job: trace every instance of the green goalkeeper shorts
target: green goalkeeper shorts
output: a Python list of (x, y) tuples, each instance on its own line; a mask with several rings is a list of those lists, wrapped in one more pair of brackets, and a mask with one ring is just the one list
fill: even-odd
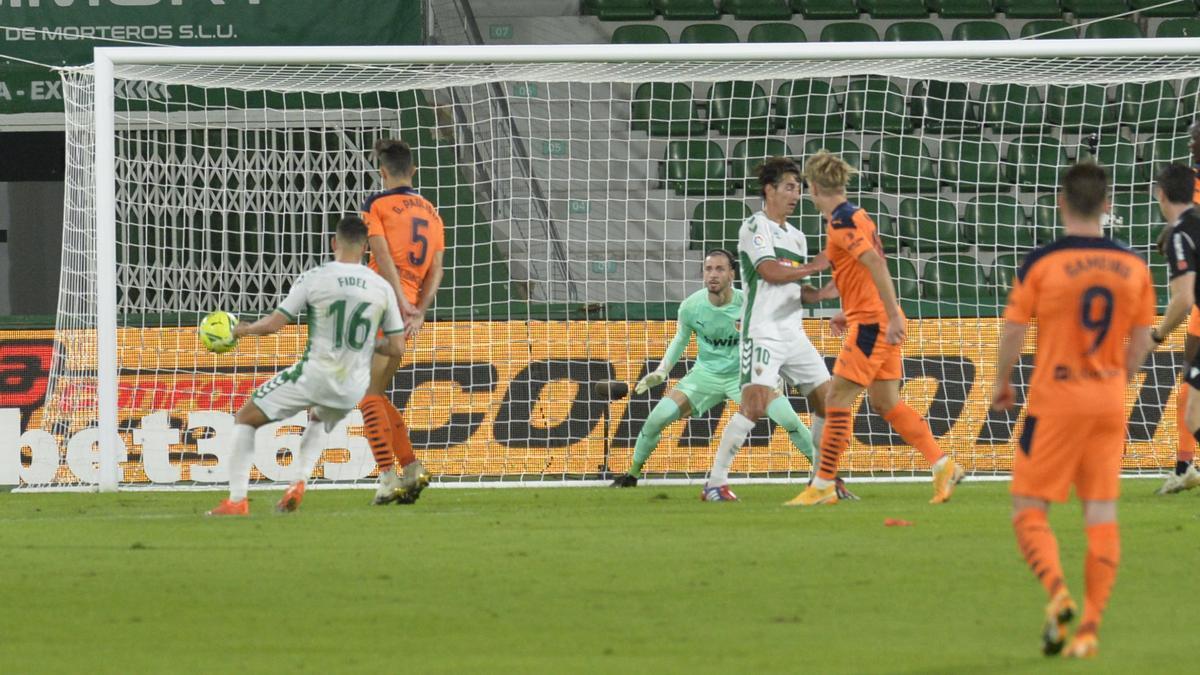
[(701, 368), (693, 368), (689, 373), (677, 382), (674, 389), (686, 395), (690, 403), (693, 415), (700, 415), (712, 407), (727, 400), (732, 400), (740, 405), (741, 399), (741, 384), (739, 372), (735, 371), (727, 375), (717, 375)]

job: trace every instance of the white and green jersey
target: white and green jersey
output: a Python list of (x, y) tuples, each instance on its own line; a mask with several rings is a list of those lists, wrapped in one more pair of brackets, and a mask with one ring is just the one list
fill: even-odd
[(309, 270), (299, 276), (277, 310), (295, 321), (303, 311), (307, 316), (308, 340), (303, 357), (289, 372), (297, 380), (302, 374), (310, 384), (313, 401), (327, 406), (353, 408), (368, 388), (376, 334), (381, 328), (386, 336), (402, 332), (404, 327), (395, 293), (383, 278), (363, 265), (334, 261)]
[(770, 284), (760, 277), (755, 268), (764, 260), (777, 260), (785, 265), (798, 266), (804, 263), (808, 255), (806, 238), (799, 229), (785, 223), (781, 225), (769, 219), (762, 210), (745, 220), (739, 231), (738, 251), (741, 264), (742, 283), (747, 295), (742, 323), (742, 336), (754, 339), (792, 339), (797, 333), (804, 335), (801, 284)]
[(739, 371), (739, 338), (738, 325), (741, 318), (744, 297), (741, 291), (733, 288), (731, 301), (719, 307), (710, 303), (708, 289), (701, 289), (684, 300), (678, 310), (677, 331), (657, 369), (668, 372), (685, 350), (693, 334), (696, 336), (698, 350), (695, 368), (716, 375), (737, 375)]

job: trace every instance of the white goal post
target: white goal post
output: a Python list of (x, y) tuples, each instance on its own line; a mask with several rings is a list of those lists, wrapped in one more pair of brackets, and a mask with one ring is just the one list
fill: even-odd
[[(62, 285), (51, 387), (38, 423), (62, 449), (50, 460), (29, 443), (21, 446), (21, 486), (206, 485), (220, 476), (222, 421), (236, 397), (213, 394), (224, 379), (239, 394), (294, 358), (304, 335), (298, 330), (229, 358), (204, 354), (190, 332), (196, 315), (216, 308), (251, 314), (268, 312), (303, 266), (320, 259), (327, 222), (377, 188), (369, 155), (371, 138), (392, 133), (430, 139), (417, 187), (461, 213), (444, 290), (399, 393), (442, 481), (487, 482), (595, 479), (624, 468), (651, 399), (601, 400), (594, 384), (612, 379), (632, 383), (659, 359), (674, 330), (673, 308), (699, 285), (699, 261), (705, 249), (729, 244), (728, 226), (756, 207), (751, 161), (781, 148), (797, 158), (826, 145), (853, 157), (863, 176), (850, 197), (887, 221), (893, 272), (914, 323), (906, 350), (906, 390), (926, 407), (937, 436), (982, 476), (1006, 473), (1013, 420), (998, 420), (981, 406), (1007, 266), (1052, 230), (1045, 207), (1061, 164), (1092, 154), (1114, 167), (1112, 233), (1144, 246), (1161, 223), (1147, 217), (1148, 167), (1190, 159), (1178, 148), (1196, 106), (1200, 40), (1134, 39), (887, 43), (304, 47), (100, 48), (91, 67), (65, 70), (68, 146)], [(1129, 390), (1134, 411), (1127, 471), (1158, 471), (1173, 447), (1171, 356)], [(862, 415), (846, 465), (864, 475), (904, 478), (922, 470), (912, 453)], [(708, 465), (720, 410), (702, 435), (686, 421), (672, 426), (647, 470), (652, 477), (692, 477)], [(735, 465), (735, 474), (773, 479), (807, 475), (808, 463), (765, 425)], [(334, 484), (364, 484), (367, 462), (352, 430), (324, 463)], [(817, 319), (832, 309), (815, 307), (808, 331), (826, 356), (837, 348)], [(281, 481), (288, 467), (282, 439), (276, 467), (255, 461), (263, 481)], [(796, 218), (815, 247), (823, 236), (805, 206)]]

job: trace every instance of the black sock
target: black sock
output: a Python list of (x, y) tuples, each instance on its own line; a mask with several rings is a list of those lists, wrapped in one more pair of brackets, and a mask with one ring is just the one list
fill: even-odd
[(1190, 462), (1181, 461), (1177, 461), (1175, 469), (1175, 475), (1184, 475), (1188, 470), (1190, 466)]

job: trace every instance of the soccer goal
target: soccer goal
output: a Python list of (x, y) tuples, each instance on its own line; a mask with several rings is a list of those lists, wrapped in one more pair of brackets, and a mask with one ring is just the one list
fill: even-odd
[[(1020, 417), (992, 414), (986, 406), (1007, 286), (1025, 251), (1056, 236), (1055, 186), (1062, 166), (1092, 156), (1113, 174), (1110, 233), (1148, 254), (1160, 285), (1166, 270), (1150, 249), (1160, 221), (1151, 193), (1153, 170), (1169, 161), (1189, 161), (1187, 126), (1196, 114), (1200, 65), (1198, 41), (1142, 39), (927, 43), (99, 49), (93, 66), (64, 71), (68, 142), (62, 282), (50, 394), (21, 439), (19, 466), (8, 461), (4, 476), (27, 487), (205, 486), (224, 479), (233, 412), (254, 387), (299, 356), (306, 335), (299, 325), (221, 356), (204, 352), (195, 336), (199, 316), (219, 308), (248, 318), (271, 312), (296, 275), (323, 260), (331, 226), (379, 186), (369, 149), (378, 137), (402, 137), (417, 151), (417, 189), (433, 201), (447, 222), (446, 276), (430, 318), (394, 382), (392, 398), (405, 412), (418, 453), (442, 483), (496, 485), (596, 480), (626, 468), (641, 423), (665, 388), (634, 397), (613, 383), (632, 384), (657, 363), (672, 335), (677, 305), (699, 288), (704, 251), (735, 246), (740, 221), (759, 207), (753, 168), (766, 155), (806, 156), (823, 147), (840, 153), (859, 169), (850, 197), (876, 217), (909, 324), (904, 394), (927, 417), (940, 443), (976, 475), (1005, 475)], [(1173, 368), (1182, 358), (1175, 338), (1131, 386), (1127, 471), (1156, 471), (1173, 461)], [(645, 470), (650, 478), (692, 479), (703, 476), (730, 404), (669, 427)], [(864, 403), (843, 468), (854, 475), (900, 479), (925, 471), (920, 459)], [(739, 456), (733, 475), (758, 480), (805, 478), (810, 465), (765, 421)], [(374, 466), (358, 417), (352, 416), (333, 435), (317, 475), (336, 486), (371, 482)], [(287, 481), (303, 418), (264, 427), (258, 440), (255, 479)], [(807, 333), (828, 358), (841, 346), (822, 321), (837, 305), (814, 306)], [(821, 216), (805, 201), (793, 218), (814, 253), (824, 246)], [(1026, 377), (1034, 355), (1025, 354), (1019, 376)]]

